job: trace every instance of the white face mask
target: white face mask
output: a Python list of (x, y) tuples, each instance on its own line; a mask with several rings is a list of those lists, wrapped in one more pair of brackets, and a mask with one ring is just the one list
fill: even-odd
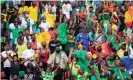
[(29, 18), (29, 14), (25, 14), (24, 16), (25, 18)]
[(41, 22), (45, 23), (47, 21), (45, 20), (41, 20)]

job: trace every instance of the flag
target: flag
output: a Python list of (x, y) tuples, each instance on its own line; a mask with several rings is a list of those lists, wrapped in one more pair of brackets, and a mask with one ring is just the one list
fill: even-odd
[(126, 10), (125, 17), (125, 23), (128, 28), (130, 28), (132, 26), (132, 22), (133, 20), (131, 15), (128, 10), (127, 12)]
[(57, 28), (57, 32), (59, 39), (59, 40), (61, 43), (62, 44), (66, 44), (67, 42), (67, 22), (65, 21)]

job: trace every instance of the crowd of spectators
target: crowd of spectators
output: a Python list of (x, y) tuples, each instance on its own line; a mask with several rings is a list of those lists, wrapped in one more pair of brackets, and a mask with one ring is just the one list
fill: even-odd
[(1, 52), (0, 56), (1, 60), (1, 71), (0, 73), (2, 80), (6, 79), (9, 80), (133, 80), (133, 1), (131, 0), (88, 0), (84, 1), (72, 0), (52, 0), (42, 1), (36, 0), (32, 1), (18, 0), (1, 0), (1, 35), (0, 39), (1, 43)]

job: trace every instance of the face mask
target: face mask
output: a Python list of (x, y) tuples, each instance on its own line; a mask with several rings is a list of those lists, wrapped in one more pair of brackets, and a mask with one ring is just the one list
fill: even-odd
[(36, 4), (33, 4), (33, 6), (36, 6)]
[(47, 21), (45, 20), (41, 20), (42, 23), (45, 23)]
[(46, 48), (46, 45), (43, 45), (43, 48)]
[(29, 14), (27, 14), (23, 15), (27, 18), (29, 17)]

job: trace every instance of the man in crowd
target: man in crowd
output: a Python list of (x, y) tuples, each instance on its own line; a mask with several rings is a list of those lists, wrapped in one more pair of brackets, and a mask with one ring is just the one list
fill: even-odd
[(27, 66), (28, 63), (32, 63), (33, 66), (35, 66), (35, 58), (34, 60), (35, 56), (34, 51), (32, 48), (32, 43), (28, 42), (27, 44), (27, 48), (24, 52), (23, 50), (22, 56), (22, 60), (24, 64), (24, 66)]
[(55, 77), (56, 80), (58, 79), (59, 80), (64, 80), (62, 79), (63, 73), (63, 69), (65, 69), (68, 61), (68, 58), (64, 51), (62, 51), (60, 45), (57, 45), (54, 53), (50, 55), (49, 59), (48, 59), (47, 63), (53, 67), (53, 68), (59, 66), (59, 71), (58, 71), (56, 76)]

